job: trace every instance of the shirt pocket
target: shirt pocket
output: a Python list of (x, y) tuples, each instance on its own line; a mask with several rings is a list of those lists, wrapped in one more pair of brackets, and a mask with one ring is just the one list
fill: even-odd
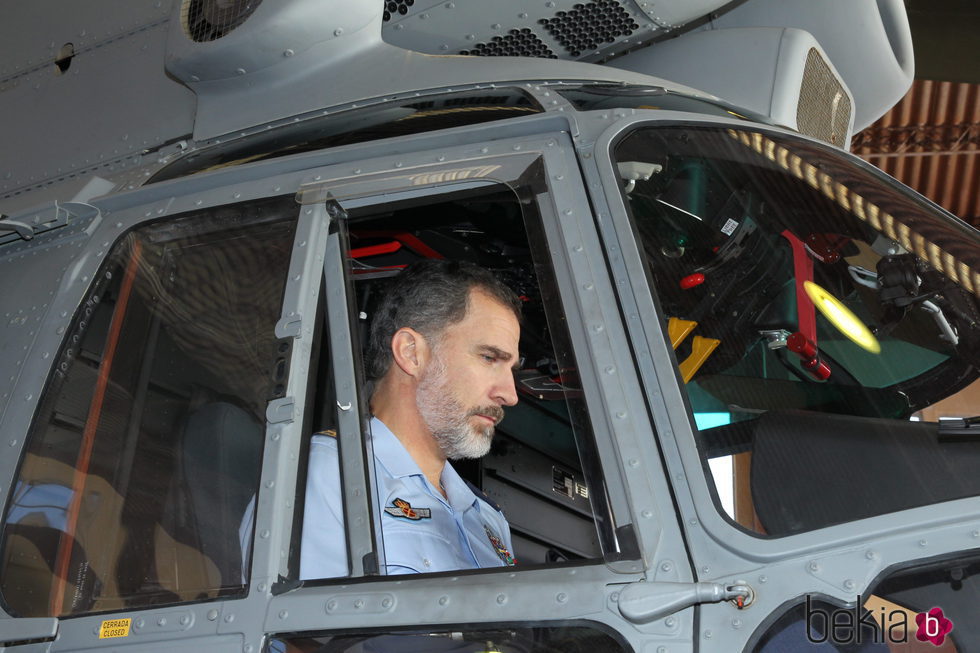
[(391, 575), (405, 573), (428, 573), (473, 568), (472, 564), (461, 550), (459, 544), (451, 541), (425, 524), (412, 524), (398, 523), (397, 518), (383, 519), (383, 534), (386, 568), (386, 574)]

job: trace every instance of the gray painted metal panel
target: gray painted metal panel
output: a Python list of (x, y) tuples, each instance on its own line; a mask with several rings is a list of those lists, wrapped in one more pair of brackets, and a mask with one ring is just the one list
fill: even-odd
[(0, 632), (2, 636), (0, 644), (23, 641), (53, 638), (58, 630), (58, 620), (54, 618), (28, 618), (26, 619), (16, 619), (0, 621)]
[(252, 551), (251, 594), (265, 600), (270, 596), (274, 583), (287, 576), (298, 471), (296, 463), (303, 439), (308, 436), (303, 429), (307, 391), (315, 324), (314, 316), (320, 288), (320, 273), (322, 262), (309, 252), (322, 252), (326, 242), (327, 230), (325, 215), (313, 207), (297, 207), (299, 214), (279, 324), (289, 324), (293, 333), (292, 352), (285, 396), (294, 402), (292, 418), (286, 422), (267, 426), (261, 478), (255, 516)]
[(72, 43), (77, 56), (110, 41), (167, 18), (172, 0), (128, 0), (122, 3), (111, 0), (95, 0), (82, 6), (67, 6), (58, 0), (35, 0), (29, 3), (10, 3), (4, 7), (4, 24), (17, 26), (15, 30), (5, 30), (4, 37), (0, 42), (0, 93), (4, 89), (9, 79), (36, 69), (44, 69), (48, 75), (55, 76), (54, 63), (63, 44)]
[[(132, 33), (76, 56), (66, 74), (56, 75), (47, 67), (15, 79), (0, 95), (0, 135), (5, 145), (0, 159), (0, 199), (47, 183), (90, 173), (108, 176), (140, 161), (140, 153), (193, 130), (195, 100), (192, 93), (178, 83), (162, 74), (159, 63), (163, 60), (167, 23), (160, 22), (144, 30)], [(12, 212), (11, 204), (3, 202), (5, 212)]]
[[(51, 650), (58, 651), (80, 651), (97, 649), (117, 651), (124, 653), (132, 652), (137, 653), (166, 653), (174, 650), (174, 642), (165, 637), (155, 641), (144, 641), (137, 643), (130, 642), (108, 643), (104, 640), (96, 640), (92, 646), (69, 645), (64, 648), (56, 644), (52, 646)], [(179, 647), (181, 651), (192, 652), (242, 653), (244, 649), (241, 635), (222, 635), (224, 636), (186, 638), (181, 640)]]
[[(457, 1), (429, 0), (424, 2), (419, 0), (403, 14), (396, 10), (384, 24), (382, 34), (386, 42), (411, 50), (432, 54), (457, 54), (461, 50), (472, 50), (476, 44), (504, 40), (514, 41), (511, 30), (528, 30), (559, 58), (591, 61), (608, 58), (623, 50), (665, 35), (691, 21), (724, 7), (729, 0), (698, 0), (686, 2), (648, 2), (644, 0), (626, 1), (616, 4), (621, 8), (614, 13), (608, 8), (600, 8), (575, 0), (556, 0), (544, 3), (504, 2), (493, 3)], [(600, 39), (593, 48), (576, 51), (562, 45), (561, 40), (543, 26), (541, 21), (559, 18), (577, 9), (582, 13), (576, 26), (597, 27), (599, 20), (613, 16), (627, 16), (637, 24), (637, 30), (615, 30), (616, 36), (610, 40)]]
[[(328, 236), (325, 253), (318, 253), (317, 257), (323, 257), (323, 268), (326, 281), (326, 315), (330, 316), (329, 334), (332, 363), (336, 393), (338, 444), (342, 452), (339, 471), (343, 480), (343, 506), (348, 520), (346, 524), (350, 571), (353, 576), (377, 573), (384, 563), (383, 549), (377, 545), (374, 529), (380, 525), (380, 517), (373, 508), (378, 505), (374, 475), (374, 458), (370, 442), (362, 435), (362, 424), (368, 420), (360, 412), (367, 402), (362, 402), (355, 365), (354, 347), (350, 327), (352, 323), (346, 273), (347, 264), (341, 241), (342, 225), (334, 225)], [(322, 220), (342, 220), (347, 217), (334, 199), (328, 199), (326, 204), (320, 203), (316, 205)]]
[(341, 40), (320, 43), (276, 65), (230, 79), (189, 84), (198, 96), (198, 111), (194, 134), (196, 140), (206, 140), (296, 115), (311, 117), (314, 112), (352, 102), (363, 102), (376, 98), (428, 89), (453, 88), (463, 84), (520, 82), (524, 80), (596, 80), (614, 83), (625, 82), (661, 86), (710, 97), (682, 85), (636, 73), (576, 62), (514, 58), (450, 57), (423, 55), (380, 44), (376, 47), (360, 53), (356, 65), (329, 67), (327, 63), (338, 58), (349, 46)]

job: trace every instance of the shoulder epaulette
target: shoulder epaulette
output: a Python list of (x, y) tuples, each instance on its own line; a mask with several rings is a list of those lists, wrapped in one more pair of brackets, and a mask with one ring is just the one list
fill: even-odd
[(337, 437), (337, 432), (333, 429), (327, 429), (314, 433), (314, 435), (323, 435), (335, 438)]
[(489, 495), (470, 481), (464, 478), (462, 479), (475, 495), (486, 503), (492, 508), (498, 512), (503, 513), (501, 507), (489, 497)]

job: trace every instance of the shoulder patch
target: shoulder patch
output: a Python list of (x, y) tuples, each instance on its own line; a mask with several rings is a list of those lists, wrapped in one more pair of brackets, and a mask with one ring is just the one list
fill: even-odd
[(406, 501), (399, 498), (395, 498), (390, 506), (385, 507), (384, 512), (394, 517), (406, 519), (413, 521), (418, 521), (431, 518), (431, 509), (427, 508), (414, 508)]

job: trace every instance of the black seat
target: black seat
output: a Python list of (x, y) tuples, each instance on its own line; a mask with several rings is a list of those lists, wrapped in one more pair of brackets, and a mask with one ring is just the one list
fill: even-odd
[(870, 418), (801, 411), (769, 411), (755, 423), (751, 475), (751, 489), (757, 515), (769, 535), (782, 536), (920, 506), (980, 495), (980, 443), (970, 442), (939, 443), (936, 423)]
[(256, 419), (242, 408), (227, 402), (214, 402), (203, 406), (191, 414), (184, 429), (181, 456), (184, 489), (188, 498), (190, 526), (195, 532), (201, 550), (217, 567), (220, 573), (222, 587), (239, 586), (243, 583), (243, 562), (247, 562), (248, 547), (244, 551), (239, 539), (239, 532), (248, 506), (258, 489), (263, 441), (263, 427)]

